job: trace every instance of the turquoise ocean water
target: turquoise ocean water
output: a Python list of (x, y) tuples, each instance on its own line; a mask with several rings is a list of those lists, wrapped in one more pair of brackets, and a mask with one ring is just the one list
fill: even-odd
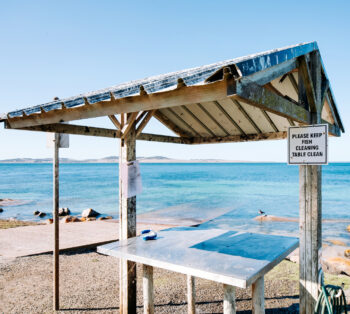
[[(207, 210), (225, 209), (228, 213), (204, 224), (202, 228), (211, 227), (219, 227), (238, 230), (249, 230), (263, 232), (297, 234), (298, 223), (268, 222), (260, 223), (253, 220), (259, 208), (271, 215), (287, 217), (298, 217), (299, 178), (298, 167), (279, 163), (264, 164), (256, 163), (236, 163), (228, 164), (208, 163), (160, 164), (141, 164), (143, 193), (137, 197), (137, 212), (142, 213), (182, 205), (202, 211)], [(60, 207), (69, 207), (73, 214), (80, 214), (83, 209), (91, 207), (103, 214), (118, 216), (118, 164), (85, 164), (60, 164)], [(14, 217), (26, 220), (33, 220), (33, 210), (51, 212), (52, 204), (52, 164), (0, 164), (0, 198), (8, 198), (28, 201), (25, 205), (4, 207), (4, 212), (0, 214), (0, 218)], [(350, 246), (349, 235), (344, 228), (350, 223), (350, 163), (337, 163), (323, 166), (323, 217), (334, 221), (325, 223), (323, 227), (324, 232), (323, 237), (344, 239)]]

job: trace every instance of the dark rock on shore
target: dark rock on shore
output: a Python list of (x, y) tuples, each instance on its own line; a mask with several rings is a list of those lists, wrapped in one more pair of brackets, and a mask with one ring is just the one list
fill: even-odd
[(33, 213), (34, 215), (39, 217), (42, 218), (46, 216), (46, 213), (44, 212), (38, 211), (34, 211)]
[(70, 212), (69, 208), (59, 208), (58, 215), (59, 216), (66, 216), (70, 214)]
[(91, 208), (87, 208), (89, 209), (85, 209), (82, 213), (82, 215), (81, 213), (82, 217), (88, 218), (92, 217), (96, 217), (100, 215), (101, 214)]

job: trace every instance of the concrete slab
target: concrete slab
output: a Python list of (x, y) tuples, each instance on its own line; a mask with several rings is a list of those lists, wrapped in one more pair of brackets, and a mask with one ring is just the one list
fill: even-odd
[[(52, 252), (54, 242), (53, 235), (54, 235), (53, 224), (49, 225), (42, 225), (28, 226), (6, 229), (0, 229), (0, 256), (2, 259), (46, 253)], [(117, 220), (111, 221), (105, 221), (78, 222), (72, 223), (60, 223), (60, 250), (64, 250), (82, 247), (94, 246), (116, 241), (118, 237), (119, 224)], [(163, 229), (170, 226), (157, 224), (138, 224), (137, 228), (139, 233), (141, 229), (151, 228), (157, 230)]]

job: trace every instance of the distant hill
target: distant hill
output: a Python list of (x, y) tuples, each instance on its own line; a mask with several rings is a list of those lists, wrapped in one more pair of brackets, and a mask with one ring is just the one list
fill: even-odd
[[(150, 157), (138, 157), (137, 159), (142, 163), (229, 163), (248, 162), (246, 161), (233, 161), (217, 159), (195, 159), (185, 160), (173, 159), (162, 156), (152, 156)], [(108, 156), (101, 158), (95, 159), (91, 159), (79, 160), (67, 158), (60, 158), (60, 163), (118, 163), (118, 156)], [(48, 163), (52, 163), (52, 159), (50, 158), (32, 159), (34, 158), (15, 158), (13, 159), (8, 159), (0, 160), (0, 163), (14, 164), (19, 163), (37, 164)]]

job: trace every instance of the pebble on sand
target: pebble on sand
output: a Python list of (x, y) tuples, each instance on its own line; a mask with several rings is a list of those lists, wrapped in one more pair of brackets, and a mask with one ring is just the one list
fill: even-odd
[(53, 223), (53, 219), (51, 218), (50, 218), (46, 220), (46, 224), (52, 224)]
[(348, 258), (350, 258), (350, 249), (346, 249), (344, 252), (344, 256)]
[(112, 216), (101, 216), (103, 217), (99, 217), (98, 220), (105, 220), (112, 219)]
[(73, 216), (68, 216), (70, 215), (66, 216), (61, 220), (61, 222), (66, 223), (74, 222), (78, 222), (82, 221), (77, 217)]

